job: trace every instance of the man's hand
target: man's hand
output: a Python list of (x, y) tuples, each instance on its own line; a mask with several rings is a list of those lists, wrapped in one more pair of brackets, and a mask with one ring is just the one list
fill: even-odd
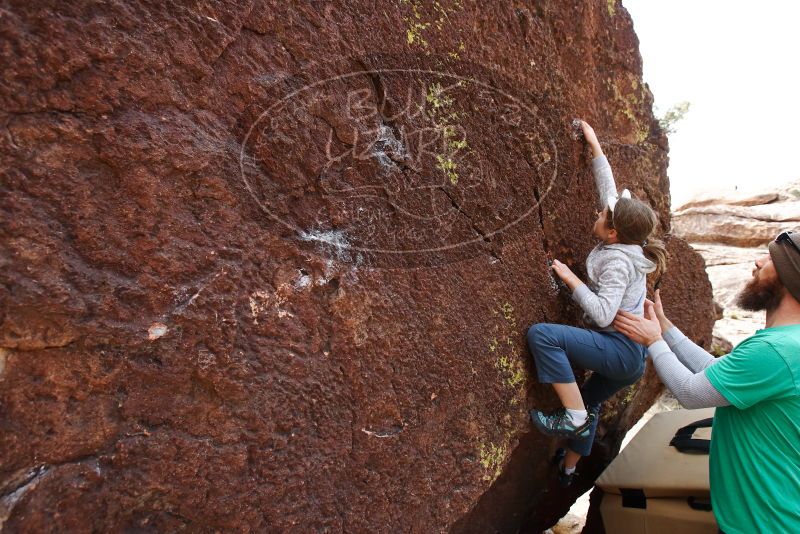
[(640, 317), (624, 311), (619, 310), (613, 323), (615, 328), (633, 341), (642, 345), (649, 346), (657, 341), (662, 339), (661, 334), (661, 326), (655, 310), (655, 304), (648, 300), (645, 303), (644, 317)]
[(585, 138), (587, 142), (591, 148), (593, 153), (593, 157), (597, 157), (603, 154), (603, 153), (596, 135), (592, 127), (585, 121), (581, 120), (580, 122), (583, 133)]
[(663, 307), (660, 295), (660, 289), (655, 291), (654, 298), (654, 303), (648, 300), (645, 302), (651, 302), (653, 306), (657, 318), (658, 318), (661, 329), (662, 334), (669, 330), (673, 325), (667, 318), (664, 313)]
[(571, 271), (569, 267), (558, 260), (553, 260), (552, 265), (552, 269), (567, 286), (572, 290), (584, 283)]

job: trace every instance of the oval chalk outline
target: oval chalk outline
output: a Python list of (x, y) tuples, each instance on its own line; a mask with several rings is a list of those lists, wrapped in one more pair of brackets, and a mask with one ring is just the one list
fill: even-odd
[[(458, 80), (477, 84), (492, 91), (496, 92), (518, 104), (528, 111), (532, 116), (536, 116), (532, 109), (515, 97), (505, 93), (497, 88), (483, 82), (459, 75), (427, 69), (375, 69), (354, 71), (308, 84), (290, 93), (272, 105), (259, 115), (250, 127), (242, 142), (239, 159), (240, 171), (240, 176), (251, 197), (268, 216), (286, 227), (301, 236), (310, 234), (296, 225), (285, 221), (276, 215), (258, 198), (246, 177), (244, 168), (245, 148), (254, 129), (268, 114), (271, 110), (285, 101), (304, 91), (329, 82), (361, 75), (389, 73), (406, 73), (425, 74), (448, 77)], [(485, 240), (514, 226), (527, 217), (536, 210), (552, 188), (557, 177), (558, 167), (558, 150), (551, 137), (547, 137), (554, 151), (554, 164), (553, 175), (547, 188), (538, 200), (534, 200), (533, 204), (527, 211), (506, 225), (487, 234), (465, 241), (433, 248), (396, 250), (359, 247), (351, 245), (345, 241), (335, 244), (323, 241), (339, 249), (344, 249), (367, 253), (390, 254), (415, 254), (445, 251)], [(542, 126), (542, 121), (536, 121)], [(544, 126), (548, 132), (551, 130)]]

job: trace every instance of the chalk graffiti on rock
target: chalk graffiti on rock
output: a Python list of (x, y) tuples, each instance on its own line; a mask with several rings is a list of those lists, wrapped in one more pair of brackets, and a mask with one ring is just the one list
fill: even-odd
[(292, 231), (299, 240), (325, 245), (324, 250), (341, 261), (374, 261), (405, 255), (433, 255), (486, 242), (532, 215), (553, 184), (558, 165), (557, 148), (547, 127), (538, 119), (536, 107), (475, 77), (415, 68), (355, 70), (299, 86), (266, 108), (250, 126), (240, 156), (241, 177), (248, 192), (269, 217)]

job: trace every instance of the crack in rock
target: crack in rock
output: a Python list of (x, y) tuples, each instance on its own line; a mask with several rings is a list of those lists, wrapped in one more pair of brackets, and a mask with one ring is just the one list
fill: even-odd
[(3, 494), (0, 498), (0, 531), (2, 531), (3, 526), (10, 516), (16, 505), (26, 493), (36, 488), (44, 475), (51, 469), (46, 465), (42, 465), (30, 470), (25, 474), (23, 469), (22, 481), (16, 484), (13, 489)]
[[(463, 210), (452, 195), (445, 188), (441, 186), (437, 188), (446, 195), (455, 209), (467, 218), (473, 231), (484, 240), (483, 241), (491, 245), (492, 241), (481, 228), (477, 225), (469, 214)], [(492, 264), (496, 261), (502, 262), (502, 258), (490, 245), (488, 248), (489, 252), (493, 259)]]

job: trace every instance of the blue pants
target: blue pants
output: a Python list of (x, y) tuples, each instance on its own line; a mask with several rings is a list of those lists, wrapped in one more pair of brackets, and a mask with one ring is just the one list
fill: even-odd
[(527, 333), (527, 342), (537, 368), (539, 383), (576, 383), (571, 364), (594, 372), (580, 390), (587, 409), (597, 414), (587, 437), (570, 440), (569, 448), (582, 456), (590, 455), (595, 435), (601, 404), (619, 390), (636, 382), (643, 374), (645, 367), (646, 347), (632, 341), (619, 332), (602, 332), (558, 324), (540, 323), (530, 327)]

